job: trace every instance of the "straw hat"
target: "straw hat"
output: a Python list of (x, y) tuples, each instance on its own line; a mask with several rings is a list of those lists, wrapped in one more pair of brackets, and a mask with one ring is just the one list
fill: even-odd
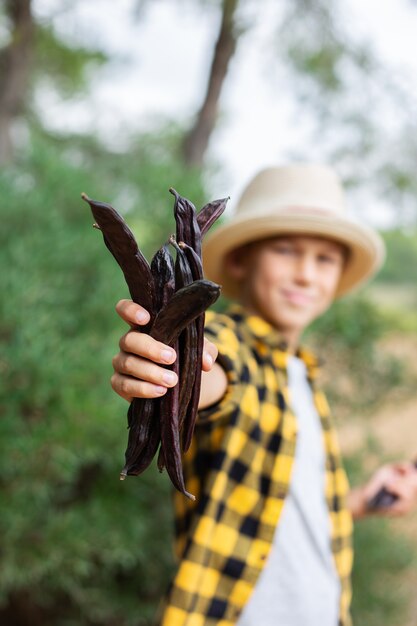
[(353, 290), (372, 276), (381, 266), (385, 257), (385, 248), (381, 237), (372, 229), (356, 222), (346, 215), (344, 193), (340, 182), (334, 171), (326, 166), (304, 164), (267, 168), (258, 173), (245, 189), (239, 201), (233, 217), (208, 235), (203, 247), (203, 255), (205, 274), (208, 278), (223, 285), (223, 294), (230, 297), (238, 297), (238, 284), (224, 272), (224, 259), (229, 252), (245, 244), (284, 234), (303, 234), (324, 237), (345, 244), (350, 250), (349, 258), (342, 275), (336, 295), (341, 296)]

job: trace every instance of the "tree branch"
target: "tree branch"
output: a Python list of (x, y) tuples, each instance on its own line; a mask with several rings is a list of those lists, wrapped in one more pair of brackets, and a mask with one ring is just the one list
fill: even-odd
[(222, 9), (222, 19), (211, 66), (205, 98), (197, 116), (194, 124), (184, 139), (183, 148), (183, 153), (186, 164), (193, 166), (202, 166), (210, 137), (215, 126), (221, 90), (228, 70), (229, 63), (235, 52), (238, 36), (235, 24), (235, 17), (239, 0), (223, 0)]
[(34, 24), (31, 9), (31, 0), (7, 0), (6, 10), (12, 24), (12, 36), (10, 44), (0, 52), (0, 166), (11, 160), (13, 152), (11, 129), (13, 121), (24, 110), (25, 98), (29, 77), (34, 36)]

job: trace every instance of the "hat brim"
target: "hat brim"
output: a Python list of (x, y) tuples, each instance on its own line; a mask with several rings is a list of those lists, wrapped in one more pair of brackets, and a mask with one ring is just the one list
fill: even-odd
[(205, 275), (210, 279), (222, 285), (222, 293), (228, 297), (239, 298), (239, 285), (225, 272), (224, 261), (228, 253), (248, 243), (286, 234), (302, 234), (325, 238), (339, 242), (347, 246), (350, 252), (349, 257), (343, 272), (335, 296), (339, 297), (352, 291), (371, 278), (381, 266), (385, 258), (385, 247), (382, 239), (377, 233), (368, 227), (326, 211), (305, 209), (300, 208), (296, 212), (292, 209), (278, 211), (274, 214), (260, 215), (254, 217), (240, 216), (220, 226), (208, 235), (203, 245), (203, 259)]

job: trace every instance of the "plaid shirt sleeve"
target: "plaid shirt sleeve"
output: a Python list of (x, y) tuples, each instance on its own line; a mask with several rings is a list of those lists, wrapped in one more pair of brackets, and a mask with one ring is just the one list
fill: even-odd
[[(286, 379), (286, 354), (272, 329), (259, 318), (248, 318), (237, 309), (235, 313), (208, 316), (207, 336), (219, 347), (219, 360), (228, 377), (228, 386), (224, 399), (200, 413), (192, 445), (183, 459), (184, 473), (187, 489), (196, 495), (196, 501), (192, 502), (179, 493), (174, 494), (176, 522), (178, 569), (167, 595), (161, 620), (161, 626), (232, 626), (248, 600), (269, 553), (289, 485), (297, 433), (296, 420), (289, 407)], [(302, 353), (309, 370), (317, 408), (322, 421), (327, 460), (326, 473), (326, 495), (332, 527), (332, 547), (343, 590), (341, 599), (340, 626), (349, 625), (350, 575), (352, 552), (350, 544), (351, 522), (344, 500), (347, 489), (347, 482), (340, 460), (330, 415), (323, 395), (315, 389), (316, 361), (307, 353)]]

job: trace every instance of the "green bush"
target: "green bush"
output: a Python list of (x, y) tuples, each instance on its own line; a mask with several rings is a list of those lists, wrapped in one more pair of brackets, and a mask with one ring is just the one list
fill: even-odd
[(398, 389), (401, 384), (407, 384), (404, 364), (399, 359), (389, 355), (382, 349), (380, 343), (385, 333), (389, 331), (389, 325), (380, 308), (363, 292), (336, 301), (330, 309), (312, 325), (307, 334), (306, 339), (324, 359), (324, 371), (325, 385), (331, 404), (339, 418), (351, 417), (357, 413), (363, 414), (374, 411), (377, 406), (386, 400), (387, 396), (394, 388)]
[(390, 231), (386, 231), (383, 235), (387, 249), (387, 258), (377, 278), (377, 282), (382, 283), (390, 283), (395, 285), (402, 284), (415, 285), (415, 269), (417, 265), (417, 231), (410, 229), (406, 232), (402, 230), (395, 229)]
[(127, 404), (110, 390), (111, 360), (124, 327), (113, 309), (118, 298), (129, 296), (121, 271), (105, 247), (100, 233), (91, 227), (93, 220), (88, 205), (79, 198), (82, 190), (123, 210), (123, 197), (133, 205), (126, 217), (136, 231), (139, 244), (145, 242), (148, 253), (155, 251), (173, 227), (171, 185), (190, 198), (202, 198), (201, 179), (182, 170), (171, 146), (162, 146), (162, 139), (146, 140), (128, 157), (100, 153), (94, 142), (69, 143), (35, 136), (29, 154), (0, 175), (2, 228), (0, 232), (1, 284), (1, 322), (0, 395), (1, 399), (0, 510), (0, 547), (2, 558), (0, 573), (0, 602), (7, 620), (7, 603), (31, 600), (33, 621), (39, 612), (41, 624), (56, 626), (74, 624), (148, 624), (172, 570), (172, 520), (169, 482), (152, 467), (142, 477), (118, 481), (127, 441), (126, 418)]

